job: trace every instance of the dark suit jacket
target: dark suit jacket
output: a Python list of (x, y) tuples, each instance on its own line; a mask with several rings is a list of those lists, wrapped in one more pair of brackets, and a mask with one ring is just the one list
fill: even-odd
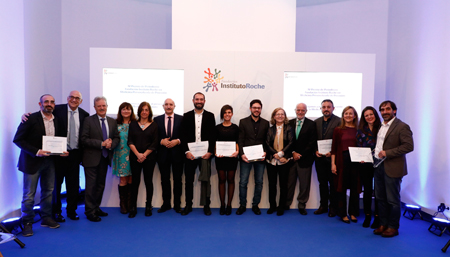
[[(170, 149), (166, 147), (159, 144), (161, 140), (168, 137), (166, 132), (165, 125), (165, 114), (153, 118), (158, 126), (158, 143), (159, 145), (157, 151), (157, 162), (163, 162), (167, 160), (169, 154), (172, 161), (183, 161), (183, 153), (181, 144), (174, 147)], [(172, 123), (173, 128), (172, 135), (171, 139), (178, 139), (181, 141), (180, 137), (182, 120), (183, 120), (183, 116), (174, 113), (174, 117)]]
[(312, 166), (314, 159), (317, 142), (317, 134), (316, 123), (309, 119), (305, 118), (300, 131), (297, 139), (295, 138), (296, 132), (296, 124), (297, 120), (295, 119), (290, 120), (289, 123), (293, 131), (294, 143), (292, 150), (293, 151), (300, 154), (302, 157), (297, 161), (300, 167), (304, 168)]
[[(283, 147), (282, 151), (284, 152), (284, 157), (287, 159), (291, 157), (292, 157), (292, 148), (294, 140), (294, 137), (292, 129), (289, 125), (284, 125), (283, 130)], [(275, 150), (273, 146), (277, 130), (276, 126), (275, 125), (271, 127), (268, 130), (266, 138), (266, 157), (270, 162), (272, 159), (274, 154), (279, 152)]]
[[(37, 157), (36, 154), (38, 150), (42, 149), (42, 136), (46, 136), (44, 124), (41, 112), (39, 111), (31, 114), (28, 118), (27, 122), (21, 123), (18, 128), (13, 140), (13, 141), (21, 150), (18, 165), (19, 170), (27, 174), (35, 174), (40, 167), (44, 159), (45, 158), (53, 158), (53, 156), (46, 157)], [(54, 120), (55, 132), (55, 136), (61, 136), (59, 133), (58, 124), (56, 115)]]
[[(60, 130), (60, 134), (65, 137), (67, 137), (68, 125), (68, 108), (69, 108), (67, 104), (59, 104), (61, 105), (56, 105), (53, 113), (56, 118), (57, 116), (58, 122), (58, 126)], [(79, 130), (79, 139), (81, 138), (82, 128), (84, 121), (85, 118), (89, 116), (89, 113), (82, 109), (83, 108), (78, 108), (79, 114), (80, 129)], [(79, 147), (81, 147), (81, 145), (79, 142)]]
[(260, 123), (258, 133), (259, 134), (255, 135), (251, 114), (249, 117), (241, 119), (239, 123), (239, 129), (240, 129), (238, 145), (239, 145), (239, 155), (244, 155), (243, 147), (257, 145), (262, 144), (266, 152), (266, 140), (267, 132), (269, 128), (269, 122), (266, 120), (260, 117)]
[[(335, 128), (340, 125), (340, 118), (332, 114), (330, 118), (330, 122), (329, 123), (324, 137), (322, 137), (322, 133), (323, 117), (321, 117), (317, 119), (314, 121), (316, 125), (317, 135), (317, 140), (332, 139), (333, 137), (333, 133)], [(317, 151), (318, 147), (316, 142), (315, 148)]]
[[(94, 167), (98, 165), (101, 159), (102, 153), (102, 149), (103, 135), (101, 126), (97, 114), (95, 114), (86, 118), (85, 118), (81, 136), (81, 142), (83, 146), (83, 152), (82, 163), (84, 167)], [(106, 117), (108, 122), (109, 136), (112, 140), (111, 150), (108, 151), (109, 165), (111, 165), (111, 161), (113, 154), (113, 149), (117, 146), (120, 141), (120, 139), (117, 127), (117, 122), (113, 119), (109, 117)]]
[[(213, 113), (204, 110), (202, 119), (201, 132), (201, 140), (209, 142), (208, 152), (214, 155), (215, 145), (215, 117)], [(195, 133), (195, 111), (193, 110), (184, 114), (181, 126), (183, 128), (182, 130), (181, 141), (183, 152), (184, 153), (189, 150), (188, 143), (195, 142), (196, 138)]]
[(406, 159), (405, 155), (410, 152), (414, 151), (414, 146), (412, 134), (410, 127), (399, 119), (397, 117), (390, 126), (386, 134), (383, 145), (383, 149), (386, 153), (386, 158), (384, 162), (384, 166), (386, 174), (390, 177), (394, 178), (398, 178), (407, 175), (407, 166)]

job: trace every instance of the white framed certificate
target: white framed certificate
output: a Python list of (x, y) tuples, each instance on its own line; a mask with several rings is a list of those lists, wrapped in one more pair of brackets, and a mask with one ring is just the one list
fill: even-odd
[(67, 137), (59, 137), (47, 136), (43, 136), (42, 150), (51, 152), (50, 153), (50, 155), (58, 155), (62, 154), (67, 151)]
[(196, 158), (200, 158), (208, 152), (209, 141), (202, 141), (200, 142), (198, 142), (188, 143), (188, 146), (189, 150), (194, 157)]
[(230, 157), (235, 151), (236, 153), (236, 142), (230, 141), (216, 141), (216, 155), (227, 157)]
[(249, 162), (250, 161), (256, 161), (263, 160), (264, 158), (264, 152), (262, 144), (258, 145), (243, 147), (244, 154), (245, 154)]
[(358, 162), (373, 163), (372, 152), (371, 148), (369, 147), (348, 147), (350, 156), (352, 162)]
[(317, 143), (318, 147), (318, 151), (319, 153), (324, 155), (331, 151), (332, 143), (332, 139), (328, 139), (324, 140), (318, 140)]

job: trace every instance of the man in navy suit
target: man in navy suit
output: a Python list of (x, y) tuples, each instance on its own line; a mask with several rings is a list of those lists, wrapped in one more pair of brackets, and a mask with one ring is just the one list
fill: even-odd
[[(40, 179), (41, 193), (40, 207), (42, 220), (41, 225), (42, 227), (58, 228), (60, 225), (52, 219), (52, 194), (54, 187), (55, 175), (54, 160), (49, 151), (42, 150), (43, 142), (43, 136), (59, 136), (58, 131), (58, 124), (53, 114), (52, 114), (55, 107), (55, 101), (52, 95), (46, 94), (40, 97), (39, 107), (41, 111), (33, 113), (28, 117), (28, 121), (19, 125), (13, 141), (21, 150), (18, 166), (19, 170), (23, 172), (23, 197), (21, 211), (22, 209), (22, 221), (24, 225), (22, 236), (33, 236), (32, 225), (34, 221), (35, 214), (33, 209), (34, 205), (34, 199), (38, 182)], [(67, 153), (61, 156), (67, 156)]]
[(288, 210), (294, 198), (295, 189), (298, 177), (299, 183), (299, 193), (297, 198), (298, 202), (298, 209), (301, 215), (307, 215), (306, 204), (309, 199), (312, 168), (314, 161), (315, 148), (317, 137), (316, 124), (311, 120), (305, 117), (307, 110), (307, 106), (303, 103), (299, 103), (295, 110), (297, 118), (290, 120), (289, 123), (294, 132), (295, 138), (292, 155), (293, 157), (293, 162), (289, 172), (288, 183), (288, 192), (286, 206)]
[(181, 213), (182, 178), (183, 166), (183, 152), (181, 146), (180, 134), (181, 130), (182, 116), (174, 113), (175, 105), (174, 101), (169, 98), (165, 100), (163, 107), (165, 111), (165, 114), (159, 116), (154, 119), (158, 126), (158, 135), (160, 144), (157, 151), (157, 161), (161, 175), (161, 179), (163, 203), (158, 212), (159, 214), (171, 209), (171, 190), (170, 173), (172, 165), (173, 182), (174, 209), (177, 213)]
[(112, 118), (106, 116), (107, 108), (107, 102), (105, 97), (94, 97), (94, 107), (97, 114), (85, 118), (81, 136), (81, 140), (83, 147), (83, 152), (82, 163), (84, 167), (86, 183), (85, 196), (85, 214), (90, 221), (97, 222), (101, 221), (100, 216), (107, 216), (108, 214), (99, 208), (102, 200), (105, 184), (108, 166), (111, 166), (111, 162), (113, 155), (113, 150), (118, 144), (120, 140), (116, 121)]

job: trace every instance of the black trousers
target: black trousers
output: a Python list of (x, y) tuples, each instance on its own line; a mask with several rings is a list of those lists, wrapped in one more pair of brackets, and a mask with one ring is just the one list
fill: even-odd
[(67, 202), (66, 210), (68, 213), (76, 211), (79, 193), (79, 179), (81, 156), (81, 152), (79, 149), (69, 150), (69, 156), (65, 157), (55, 157), (55, 185), (53, 193), (52, 202), (52, 213), (57, 214), (62, 214), (61, 193), (61, 188), (65, 179), (66, 188), (66, 192)]
[[(192, 206), (193, 204), (193, 187), (195, 176), (195, 172), (197, 168), (197, 167), (201, 168), (202, 162), (203, 159), (199, 158), (198, 159), (190, 160), (186, 159), (184, 164), (185, 166), (185, 194), (186, 206)], [(201, 183), (202, 191), (204, 192), (210, 183), (211, 182), (202, 181)], [(207, 201), (204, 205), (209, 205), (210, 203), (209, 197), (208, 196), (206, 197)], [(208, 160), (211, 161), (211, 158)]]
[(153, 194), (153, 183), (152, 181), (154, 169), (156, 162), (155, 158), (150, 158), (141, 163), (134, 159), (130, 160), (130, 164), (132, 173), (132, 185), (131, 202), (134, 207), (137, 207), (137, 202), (138, 194), (141, 178), (141, 173), (143, 173), (145, 186), (146, 186), (146, 205), (151, 206)]
[(170, 176), (172, 166), (173, 185), (174, 207), (180, 207), (181, 203), (182, 185), (183, 162), (168, 159), (163, 161), (158, 161), (158, 164), (161, 175), (162, 194), (163, 200), (163, 206), (171, 206), (171, 192), (172, 194)]
[(270, 208), (276, 208), (277, 206), (276, 200), (277, 192), (277, 181), (279, 176), (280, 197), (279, 198), (279, 207), (284, 209), (286, 204), (287, 192), (288, 187), (287, 182), (288, 181), (290, 164), (286, 164), (273, 166), (275, 165), (269, 164), (267, 166), (267, 170), (269, 186), (269, 198)]
[(336, 190), (334, 184), (334, 176), (331, 171), (331, 158), (325, 157), (319, 157), (321, 158), (316, 158), (315, 163), (316, 170), (319, 184), (320, 200), (320, 206), (323, 208), (328, 208), (328, 200), (330, 209), (337, 210), (337, 199)]
[(102, 156), (98, 165), (94, 167), (84, 167), (86, 183), (85, 192), (85, 214), (87, 215), (94, 214), (98, 210), (102, 200), (104, 190), (109, 160), (108, 156), (106, 158)]
[[(347, 212), (349, 215), (359, 216), (359, 203), (358, 184), (359, 178), (358, 169), (358, 163), (351, 162), (350, 156), (348, 151), (343, 151), (343, 162), (344, 166), (342, 171), (338, 171), (343, 173), (343, 191), (338, 193), (338, 201), (339, 211), (338, 215), (341, 217), (347, 216)], [(347, 189), (350, 189), (350, 194), (348, 207), (348, 213), (347, 211)]]
[[(363, 203), (364, 213), (367, 215), (371, 215), (372, 198), (374, 190), (374, 171), (373, 164), (371, 163), (363, 163), (358, 166), (360, 177), (361, 183), (363, 187)], [(377, 200), (375, 197), (375, 209), (374, 214), (378, 216), (378, 207)]]

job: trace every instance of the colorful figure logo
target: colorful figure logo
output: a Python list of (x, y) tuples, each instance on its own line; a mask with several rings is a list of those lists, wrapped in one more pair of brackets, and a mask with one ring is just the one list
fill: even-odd
[(212, 91), (218, 91), (218, 87), (217, 87), (224, 78), (220, 76), (221, 70), (217, 71), (217, 69), (214, 69), (214, 73), (211, 72), (210, 69), (209, 67), (208, 69), (203, 72), (207, 75), (204, 77), (205, 81), (203, 82), (207, 84), (203, 87), (207, 93), (210, 87), (212, 87)]

